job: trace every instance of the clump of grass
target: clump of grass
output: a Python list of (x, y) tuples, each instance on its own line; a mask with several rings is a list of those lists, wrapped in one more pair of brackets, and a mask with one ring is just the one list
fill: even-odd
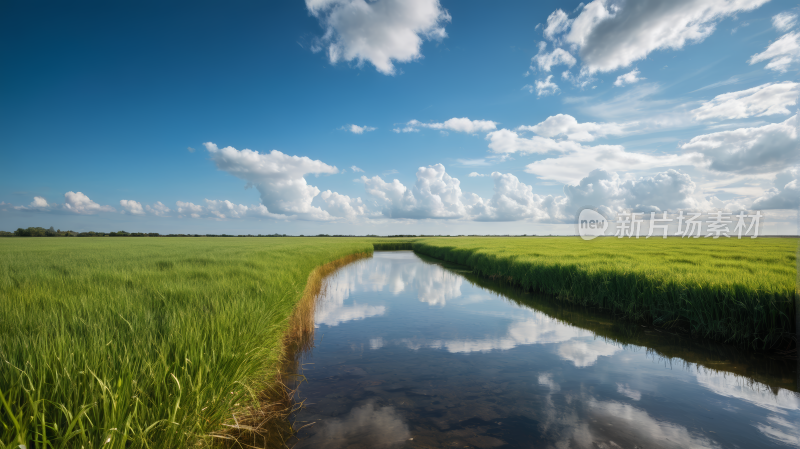
[(408, 241), (395, 241), (391, 242), (374, 242), (373, 244), (374, 250), (379, 251), (386, 251), (409, 250), (413, 250), (412, 242)]
[(108, 448), (209, 446), (222, 438), (242, 438), (245, 429), (264, 438), (264, 419), (281, 407), (286, 394), (279, 383), (281, 362), (287, 358), (282, 342), (295, 306), (306, 291), (309, 275), (319, 266), (359, 253), (372, 253), (371, 241), (364, 239), (216, 239), (8, 239), (0, 242), (0, 447), (24, 445), (29, 448), (100, 447)]
[(434, 257), (468, 266), (477, 274), (515, 284), (529, 290), (550, 294), (574, 303), (605, 308), (630, 319), (668, 328), (679, 328), (698, 336), (757, 350), (790, 350), (795, 347), (796, 239), (746, 239), (741, 240), (681, 239), (630, 239), (603, 238), (587, 241), (574, 237), (557, 238), (443, 238), (418, 240), (412, 244), (415, 251)]

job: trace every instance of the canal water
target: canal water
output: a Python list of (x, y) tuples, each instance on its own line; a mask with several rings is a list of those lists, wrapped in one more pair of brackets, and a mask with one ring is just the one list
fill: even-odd
[(376, 252), (373, 257), (348, 265), (329, 277), (316, 309), (314, 348), (302, 356), (302, 376), (296, 399), (305, 403), (294, 417), (299, 433), (295, 448), (739, 448), (800, 447), (800, 396), (797, 392), (797, 362), (773, 359), (624, 322), (599, 313), (520, 292), (474, 276), (467, 270), (420, 257), (410, 251)]

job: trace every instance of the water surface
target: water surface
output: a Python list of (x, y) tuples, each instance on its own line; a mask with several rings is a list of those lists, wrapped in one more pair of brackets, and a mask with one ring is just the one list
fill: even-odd
[(800, 396), (797, 392), (797, 363), (757, 356), (722, 345), (696, 341), (642, 326), (616, 321), (605, 315), (510, 289), (405, 251), (376, 252), (374, 257), (346, 266), (328, 278), (316, 312), (315, 348), (303, 358), (304, 381), (297, 392), (305, 406), (295, 417), (300, 433), (296, 448), (437, 448), (441, 447), (476, 448), (735, 448), (800, 447)]

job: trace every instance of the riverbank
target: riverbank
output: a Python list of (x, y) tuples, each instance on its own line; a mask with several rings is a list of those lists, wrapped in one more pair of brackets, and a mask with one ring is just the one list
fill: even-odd
[(171, 447), (208, 446), (221, 437), (241, 437), (250, 429), (257, 435), (261, 417), (280, 395), (279, 372), (283, 362), (290, 358), (289, 336), (299, 325), (289, 320), (302, 298), (316, 295), (322, 277), (343, 261), (373, 252), (372, 239), (359, 238), (269, 239), (86, 239), (7, 239), (0, 242), (0, 388), (0, 442), (14, 448), (23, 443), (28, 447)]
[(530, 238), (453, 238), (417, 239), (411, 246), (418, 253), (470, 267), (476, 274), (516, 285), (527, 290), (553, 295), (564, 301), (603, 308), (628, 319), (662, 328), (681, 330), (696, 336), (759, 351), (796, 351), (795, 295), (797, 239), (746, 239), (741, 240), (683, 239), (646, 239), (635, 240), (606, 238), (584, 241), (575, 237)]

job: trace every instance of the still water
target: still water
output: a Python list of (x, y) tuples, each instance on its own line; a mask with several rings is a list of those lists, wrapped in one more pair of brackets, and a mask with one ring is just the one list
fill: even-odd
[(476, 448), (739, 448), (800, 447), (800, 396), (797, 392), (797, 363), (758, 357), (726, 346), (694, 341), (641, 326), (617, 322), (600, 314), (520, 292), (474, 277), (467, 271), (416, 256), (412, 251), (376, 252), (373, 257), (346, 266), (327, 279), (326, 289), (316, 308), (315, 348), (302, 357), (304, 381), (300, 386), (297, 400), (305, 400), (304, 407), (294, 418), (300, 431), (296, 448), (437, 448), (441, 447)]

